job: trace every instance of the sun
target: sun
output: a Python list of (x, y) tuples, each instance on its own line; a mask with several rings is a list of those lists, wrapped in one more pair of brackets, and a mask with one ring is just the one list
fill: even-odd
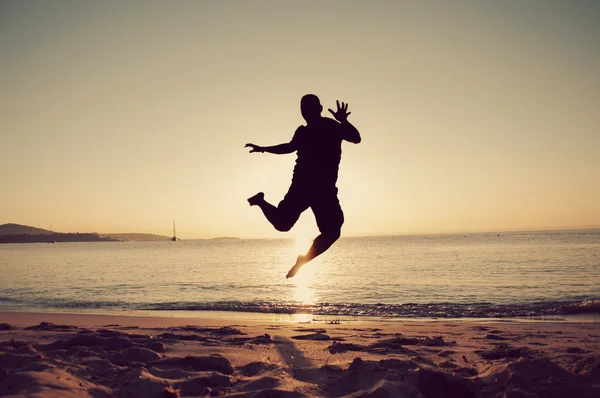
[(294, 242), (293, 249), (296, 255), (302, 255), (306, 254), (312, 243), (313, 239), (307, 236), (301, 236), (294, 238)]
[(294, 243), (294, 249), (297, 255), (306, 253), (312, 244), (312, 242), (319, 233), (314, 231), (314, 226), (307, 222), (310, 220), (302, 219), (295, 226), (293, 231)]

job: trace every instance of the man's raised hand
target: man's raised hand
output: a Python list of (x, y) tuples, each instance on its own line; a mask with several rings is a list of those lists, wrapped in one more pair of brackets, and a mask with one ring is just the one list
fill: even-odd
[(341, 103), (341, 107), (339, 100), (336, 100), (337, 109), (335, 113), (332, 109), (328, 109), (329, 111), (334, 117), (337, 121), (341, 122), (346, 121), (351, 112), (347, 112), (348, 108), (348, 104), (343, 102)]
[(246, 147), (250, 147), (251, 149), (249, 153), (260, 152), (260, 153), (264, 152), (264, 149), (261, 147), (257, 145), (249, 143), (248, 143), (244, 146)]

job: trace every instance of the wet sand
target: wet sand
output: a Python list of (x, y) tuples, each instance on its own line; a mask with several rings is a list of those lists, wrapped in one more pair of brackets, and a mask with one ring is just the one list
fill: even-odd
[(238, 397), (530, 397), (600, 397), (600, 323), (479, 322), (464, 321), (324, 322), (268, 322), (246, 319), (240, 320), (217, 318), (176, 318), (0, 312), (0, 396), (61, 397), (181, 397), (219, 396)]

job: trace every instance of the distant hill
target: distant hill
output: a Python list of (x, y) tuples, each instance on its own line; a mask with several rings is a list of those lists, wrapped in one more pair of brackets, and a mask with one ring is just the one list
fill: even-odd
[(0, 224), (0, 243), (44, 243), (67, 242), (104, 242), (115, 241), (109, 237), (102, 238), (96, 233), (59, 233), (24, 225), (14, 224)]
[(152, 234), (136, 233), (111, 233), (107, 234), (101, 234), (100, 236), (104, 238), (109, 238), (118, 240), (123, 241), (170, 241), (171, 237), (159, 235)]
[[(53, 237), (47, 240), (60, 240), (55, 237), (61, 235), (59, 236), (74, 238), (78, 235), (81, 239), (86, 234), (77, 234), (69, 233), (63, 234), (54, 232), (47, 230), (19, 224), (10, 223), (6, 224), (0, 225), (0, 236), (11, 237), (11, 241), (15, 239), (14, 237), (18, 235), (52, 235)], [(136, 233), (121, 233), (95, 234), (97, 240), (108, 241), (170, 241), (172, 237), (152, 234)], [(44, 241), (47, 239), (28, 237), (20, 237), (18, 241)]]
[(33, 227), (29, 226), (11, 223), (0, 225), (0, 236), (9, 235), (48, 235), (52, 234), (52, 231), (47, 230)]
[(54, 233), (52, 234), (24, 234), (4, 235), (0, 236), (0, 244), (11, 243), (48, 243), (71, 242), (112, 242), (117, 240), (109, 238), (100, 238), (97, 233)]

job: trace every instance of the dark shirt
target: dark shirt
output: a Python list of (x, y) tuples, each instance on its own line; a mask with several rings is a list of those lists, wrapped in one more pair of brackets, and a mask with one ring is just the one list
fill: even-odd
[(338, 177), (338, 170), (341, 157), (342, 128), (339, 122), (329, 118), (322, 118), (319, 122), (312, 123), (308, 126), (300, 126), (296, 131), (291, 142), (297, 150), (297, 157), (296, 164), (294, 168), (293, 183), (316, 188), (334, 188)]

